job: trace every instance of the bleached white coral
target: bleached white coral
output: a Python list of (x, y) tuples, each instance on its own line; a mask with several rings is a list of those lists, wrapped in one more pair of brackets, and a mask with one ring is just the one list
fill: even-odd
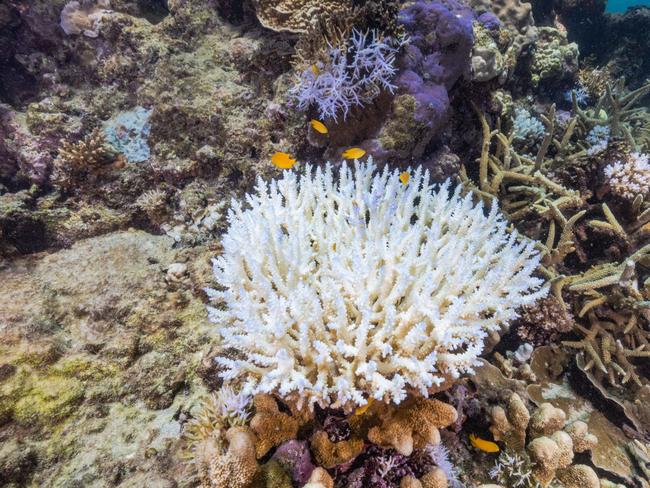
[(224, 306), (210, 309), (210, 320), (218, 325), (225, 346), (240, 350), (241, 357), (218, 357), (224, 380), (243, 379), (245, 392), (273, 392), (323, 404), (349, 407), (366, 404), (368, 397), (400, 403), (410, 388), (426, 394), (428, 388), (440, 384), (444, 379), (473, 371), (488, 331), (495, 330), (517, 317), (518, 307), (531, 304), (546, 293), (541, 280), (531, 276), (540, 261), (533, 243), (520, 239), (498, 212), (495, 202), (489, 211), (473, 203), (472, 194), (462, 197), (460, 187), (452, 192), (449, 181), (438, 189), (430, 185), (429, 174), (417, 168), (406, 186), (400, 182), (399, 172), (385, 169), (379, 174), (371, 161), (351, 168), (344, 164), (337, 179), (331, 166), (306, 169), (303, 175), (288, 171), (281, 180), (267, 184), (260, 179), (255, 193), (246, 197), (248, 209), (234, 201), (229, 216), (229, 228), (223, 239), (223, 254), (214, 261), (214, 275), (223, 291), (209, 290), (213, 302)]
[(650, 190), (650, 168), (649, 157), (647, 154), (635, 153), (630, 153), (625, 159), (617, 161), (605, 167), (604, 172), (612, 191), (622, 197), (630, 200), (634, 199), (637, 195), (647, 195)]

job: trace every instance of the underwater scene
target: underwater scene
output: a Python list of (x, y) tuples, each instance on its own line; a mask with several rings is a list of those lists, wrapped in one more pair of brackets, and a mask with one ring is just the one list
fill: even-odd
[(0, 0), (0, 488), (650, 488), (650, 1), (561, 0)]

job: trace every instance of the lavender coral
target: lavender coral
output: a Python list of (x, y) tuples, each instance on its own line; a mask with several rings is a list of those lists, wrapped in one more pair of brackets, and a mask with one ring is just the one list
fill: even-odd
[(438, 127), (445, 120), (449, 107), (448, 92), (461, 76), (469, 72), (470, 66), (470, 58), (473, 42), (473, 32), (472, 23), (474, 19), (474, 11), (454, 0), (446, 0), (439, 2), (427, 0), (420, 0), (409, 4), (400, 12), (399, 21), (409, 36), (409, 44), (400, 60), (400, 67), (404, 69), (396, 81), (397, 86), (417, 100), (416, 120), (426, 123), (430, 127)]
[(221, 290), (210, 290), (212, 301), (224, 308), (210, 308), (210, 320), (217, 324), (225, 346), (239, 350), (240, 356), (217, 357), (224, 380), (242, 379), (244, 392), (277, 392), (309, 403), (350, 407), (365, 405), (370, 397), (400, 404), (409, 389), (425, 394), (446, 379), (472, 372), (488, 331), (497, 330), (517, 317), (518, 307), (531, 304), (545, 293), (541, 280), (531, 276), (540, 260), (532, 242), (521, 241), (515, 232), (509, 232), (495, 205), (486, 213), (482, 205), (473, 205), (472, 194), (462, 198), (459, 188), (451, 192), (448, 183), (433, 191), (428, 173), (419, 168), (413, 172), (408, 185), (401, 184), (398, 171), (377, 171), (373, 163), (355, 164), (354, 170), (344, 165), (336, 178), (330, 164), (313, 172), (309, 165), (303, 177), (287, 171), (282, 179), (268, 184), (260, 180), (255, 193), (246, 197), (249, 209), (234, 201), (229, 216), (229, 228), (223, 239), (223, 254), (214, 261), (214, 273)]
[(329, 46), (329, 61), (325, 64), (320, 62), (302, 72), (297, 83), (291, 90), (300, 110), (307, 110), (312, 104), (316, 106), (321, 117), (337, 120), (340, 113), (345, 120), (351, 108), (369, 103), (383, 90), (393, 92), (396, 86), (391, 82), (396, 72), (394, 65), (397, 49), (389, 38), (381, 39), (375, 31), (362, 33), (355, 29), (352, 33), (349, 47), (339, 46)]

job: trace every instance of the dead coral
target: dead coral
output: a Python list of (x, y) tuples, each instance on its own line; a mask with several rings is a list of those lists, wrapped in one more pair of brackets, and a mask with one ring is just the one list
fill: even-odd
[(257, 436), (255, 443), (255, 448), (258, 458), (262, 457), (272, 448), (278, 446), (286, 441), (296, 438), (299, 427), (299, 422), (292, 416), (279, 411), (278, 405), (273, 396), (266, 394), (259, 394), (254, 397), (253, 403), (255, 410), (255, 414), (251, 421), (250, 426)]
[(268, 29), (279, 32), (306, 33), (311, 26), (320, 21), (324, 21), (333, 16), (345, 12), (351, 12), (352, 2), (348, 0), (255, 0), (254, 3), (257, 17), (261, 24)]
[(312, 436), (310, 444), (318, 465), (328, 469), (333, 467), (350, 461), (362, 452), (364, 447), (364, 440), (357, 438), (353, 438), (336, 442), (331, 442), (326, 431), (318, 431)]
[(228, 446), (225, 452), (221, 440), (215, 436), (210, 437), (197, 446), (195, 460), (202, 488), (248, 488), (253, 480), (258, 467), (255, 455), (255, 445), (254, 436), (247, 427), (231, 427), (224, 436)]
[(377, 445), (394, 447), (401, 455), (410, 456), (414, 449), (422, 449), (428, 444), (440, 444), (440, 434), (438, 429), (447, 427), (457, 420), (457, 412), (452, 406), (437, 400), (412, 397), (397, 407), (391, 405), (386, 408), (384, 412), (380, 414), (381, 424), (370, 429), (368, 433), (368, 439)]

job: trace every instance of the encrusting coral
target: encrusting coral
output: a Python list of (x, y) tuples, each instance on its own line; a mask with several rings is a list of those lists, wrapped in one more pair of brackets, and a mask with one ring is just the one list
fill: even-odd
[(446, 427), (455, 422), (457, 418), (457, 412), (452, 406), (438, 400), (413, 397), (398, 407), (389, 407), (380, 414), (381, 424), (370, 429), (368, 433), (369, 440), (378, 445), (392, 447), (402, 455), (409, 456), (416, 449), (424, 449), (428, 444), (435, 445), (440, 444), (440, 435), (438, 429)]
[(277, 403), (273, 396), (265, 394), (259, 394), (254, 397), (253, 403), (255, 408), (255, 414), (251, 421), (251, 427), (256, 435), (255, 447), (258, 458), (263, 457), (270, 449), (279, 445), (288, 440), (295, 438), (299, 427), (299, 423), (295, 418), (290, 415), (280, 411)]
[(533, 244), (508, 231), (495, 206), (485, 215), (482, 204), (473, 205), (471, 195), (461, 198), (460, 187), (452, 194), (447, 183), (434, 192), (430, 187), (428, 173), (416, 168), (407, 185), (401, 183), (398, 171), (378, 171), (372, 162), (341, 168), (337, 181), (329, 164), (324, 169), (307, 167), (302, 175), (286, 171), (282, 180), (258, 183), (256, 194), (246, 196), (249, 209), (234, 201), (229, 217), (230, 226), (223, 239), (224, 253), (214, 261), (215, 280), (223, 290), (209, 290), (213, 303), (226, 305), (224, 309), (210, 308), (210, 320), (219, 325), (224, 344), (242, 352), (240, 357), (217, 357), (223, 379), (244, 379), (244, 392), (277, 392), (284, 397), (293, 396), (309, 405), (317, 402), (327, 405), (353, 407), (366, 404), (369, 398), (402, 401), (410, 389), (426, 396), (430, 389), (473, 369), (487, 332), (497, 330), (516, 318), (519, 306), (532, 304), (546, 293), (541, 280), (531, 276), (540, 261)]

